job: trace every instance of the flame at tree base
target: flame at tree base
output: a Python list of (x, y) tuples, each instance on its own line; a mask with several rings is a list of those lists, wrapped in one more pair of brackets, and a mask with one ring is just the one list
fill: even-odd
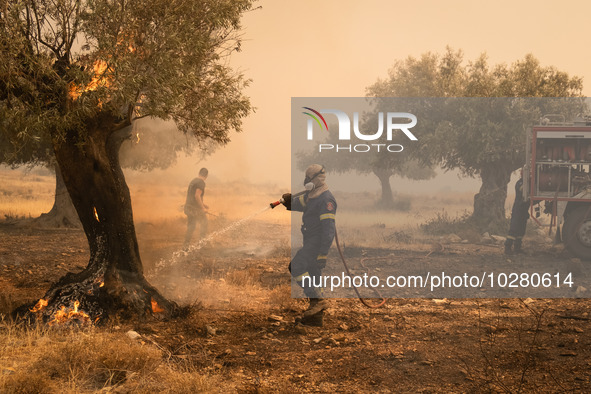
[(165, 310), (159, 306), (157, 302), (152, 298), (151, 300), (151, 304), (152, 312), (155, 313), (160, 313), (165, 312)]
[[(158, 291), (144, 281), (131, 281), (125, 282), (115, 279), (110, 284), (105, 282), (104, 272), (100, 270), (89, 275), (84, 272), (77, 274), (68, 274), (50, 288), (44, 297), (33, 303), (22, 305), (12, 312), (12, 316), (17, 319), (22, 319), (31, 324), (44, 324), (54, 328), (85, 327), (108, 322), (113, 317), (129, 319), (135, 316), (145, 318), (147, 313), (153, 315), (159, 320), (166, 318), (178, 316), (181, 311), (177, 304), (161, 296)], [(86, 279), (81, 279), (75, 275), (86, 275)], [(109, 285), (114, 288), (108, 290)]]
[(41, 311), (46, 308), (48, 304), (48, 300), (44, 299), (39, 299), (39, 300), (35, 306), (33, 308), (29, 309), (30, 311), (31, 312), (36, 313)]
[(82, 311), (78, 309), (80, 304), (79, 301), (75, 301), (73, 307), (74, 308), (67, 308), (62, 305), (59, 310), (55, 312), (52, 320), (47, 323), (51, 326), (64, 324), (72, 322), (76, 322), (84, 325), (91, 323), (91, 319), (89, 315)]

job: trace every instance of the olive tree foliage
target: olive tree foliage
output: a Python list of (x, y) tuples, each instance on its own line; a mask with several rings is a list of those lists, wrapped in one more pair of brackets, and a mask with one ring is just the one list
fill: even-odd
[(16, 148), (29, 141), (37, 140), (48, 133), (59, 140), (68, 129), (77, 128), (82, 139), (87, 119), (102, 113), (114, 115), (124, 125), (142, 117), (153, 117), (174, 121), (182, 131), (194, 134), (201, 141), (214, 140), (220, 143), (229, 142), (229, 130), (240, 130), (241, 120), (250, 110), (249, 102), (240, 92), (246, 81), (225, 64), (225, 57), (241, 47), (237, 32), (241, 14), (251, 8), (251, 1), (181, 1), (155, 0), (142, 2), (95, 0), (29, 1), (3, 1), (1, 25), (2, 29), (2, 112), (3, 126), (13, 133)]
[(173, 303), (166, 300), (145, 280), (134, 228), (130, 196), (119, 162), (119, 150), (123, 142), (132, 138), (133, 124), (144, 117), (174, 122), (178, 129), (194, 138), (198, 147), (227, 144), (232, 130), (240, 131), (242, 119), (253, 109), (242, 91), (249, 81), (228, 66), (228, 55), (240, 49), (240, 21), (242, 14), (252, 8), (252, 0), (152, 0), (142, 1), (114, 0), (0, 0), (0, 124), (3, 136), (16, 151), (29, 145), (33, 147), (40, 141), (49, 141), (66, 186), (89, 242), (90, 260), (87, 268), (80, 274), (66, 276), (49, 290), (47, 311), (74, 293), (90, 302), (81, 283), (93, 284), (104, 278), (99, 297), (105, 305), (140, 311), (149, 308), (152, 300), (170, 313), (175, 309)]
[[(464, 62), (463, 53), (449, 48), (442, 54), (426, 53), (417, 58), (411, 57), (395, 63), (385, 79), (380, 79), (366, 90), (368, 95), (378, 97), (448, 97), (452, 99), (437, 101), (435, 107), (417, 108), (419, 120), (430, 124), (430, 130), (422, 134), (419, 140), (422, 159), (431, 163), (440, 164), (446, 170), (457, 169), (465, 175), (481, 177), (482, 183), (479, 193), (475, 195), (473, 218), (484, 227), (501, 222), (505, 216), (504, 205), (511, 173), (525, 164), (525, 129), (548, 113), (562, 113), (568, 119), (583, 111), (582, 91), (583, 85), (581, 78), (573, 76), (552, 66), (543, 66), (531, 53), (510, 65), (504, 64), (490, 65), (485, 53), (473, 61)], [(461, 97), (480, 98), (476, 99), (456, 99)], [(547, 99), (553, 97), (562, 99)]]

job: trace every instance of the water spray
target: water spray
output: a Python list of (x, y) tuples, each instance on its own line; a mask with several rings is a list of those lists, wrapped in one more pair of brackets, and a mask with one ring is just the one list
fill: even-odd
[(187, 250), (184, 252), (189, 252), (200, 249), (210, 241), (215, 238), (221, 235), (242, 225), (248, 221), (268, 210), (271, 207), (266, 207), (261, 210), (256, 212), (255, 212), (250, 215), (232, 223), (224, 228), (216, 231), (212, 233), (205, 238), (201, 239), (196, 245), (193, 245)]
[(167, 266), (176, 263), (181, 258), (185, 257), (192, 252), (202, 248), (213, 239), (231, 230), (236, 229), (257, 216), (270, 209), (269, 205), (264, 208), (250, 215), (232, 223), (224, 228), (216, 231), (210, 234), (205, 238), (201, 239), (197, 244), (192, 245), (186, 249), (175, 251), (170, 259), (162, 259), (156, 263), (154, 274), (158, 273), (162, 269)]

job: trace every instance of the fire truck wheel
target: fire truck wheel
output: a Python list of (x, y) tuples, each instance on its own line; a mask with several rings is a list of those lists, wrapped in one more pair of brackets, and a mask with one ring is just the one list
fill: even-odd
[(564, 224), (563, 231), (563, 239), (568, 250), (579, 258), (586, 260), (591, 260), (591, 206), (579, 206), (569, 212)]

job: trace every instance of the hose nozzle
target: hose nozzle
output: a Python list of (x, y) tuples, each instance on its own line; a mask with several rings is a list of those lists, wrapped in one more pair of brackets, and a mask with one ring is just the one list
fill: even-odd
[(280, 200), (270, 203), (271, 210), (272, 209), (273, 209), (277, 206), (285, 202), (285, 201), (282, 197)]

